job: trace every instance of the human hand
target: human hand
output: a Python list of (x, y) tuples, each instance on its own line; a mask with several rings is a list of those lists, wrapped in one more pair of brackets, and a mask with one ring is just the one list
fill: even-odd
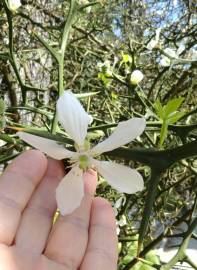
[(103, 199), (93, 197), (96, 187), (96, 174), (92, 171), (87, 172), (84, 177), (85, 187), (85, 195), (80, 207), (71, 214), (63, 217), (59, 217), (52, 227), (53, 217), (56, 210), (55, 189), (65, 173), (61, 163), (52, 159), (48, 159), (40, 152), (36, 150), (30, 150), (25, 152), (15, 159), (7, 168), (0, 178), (0, 270), (117, 270), (117, 243), (115, 221), (112, 208), (108, 202)]

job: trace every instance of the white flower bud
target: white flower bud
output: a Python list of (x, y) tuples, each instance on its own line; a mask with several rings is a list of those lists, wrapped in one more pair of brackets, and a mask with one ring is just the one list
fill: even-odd
[(8, 0), (8, 8), (11, 9), (9, 10), (13, 12), (17, 10), (21, 5), (21, 1), (19, 0)]
[(154, 49), (157, 45), (159, 43), (154, 39), (152, 39), (147, 45), (147, 49), (150, 50)]
[(147, 45), (147, 49), (150, 50), (154, 49), (155, 48), (159, 45), (159, 38), (161, 30), (161, 28), (157, 28), (159, 29), (156, 29), (156, 32), (155, 39), (151, 39), (149, 43)]
[(131, 84), (136, 85), (140, 82), (141, 82), (144, 76), (142, 72), (139, 70), (134, 70), (131, 75), (130, 80)]

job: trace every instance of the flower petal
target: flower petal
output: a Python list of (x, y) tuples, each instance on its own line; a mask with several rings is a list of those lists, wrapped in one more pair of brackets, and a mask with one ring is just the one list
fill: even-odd
[(75, 154), (75, 152), (70, 151), (66, 149), (61, 145), (60, 145), (56, 142), (52, 140), (48, 139), (38, 136), (23, 132), (18, 132), (17, 135), (24, 141), (30, 145), (38, 149), (46, 154), (51, 157), (55, 159), (60, 160), (66, 158), (70, 158), (74, 156)]
[(12, 11), (16, 11), (21, 5), (21, 1), (19, 0), (8, 0), (8, 8)]
[(93, 159), (93, 164), (101, 175), (103, 176), (110, 185), (120, 192), (131, 194), (142, 190), (144, 186), (142, 176), (135, 170), (123, 165), (112, 162), (104, 161), (100, 161)]
[(150, 40), (150, 42), (146, 45), (148, 46), (146, 46), (148, 50), (151, 50), (155, 48), (158, 42), (154, 39)]
[(169, 48), (165, 48), (167, 49), (164, 49), (164, 52), (168, 55), (173, 58), (178, 58), (177, 52), (173, 49)]
[(157, 42), (158, 43), (160, 35), (162, 29), (161, 28), (157, 28), (156, 31), (156, 35), (155, 39)]
[(81, 201), (84, 195), (83, 171), (77, 166), (76, 166), (71, 169), (71, 170), (62, 180), (58, 186), (56, 190), (56, 198), (58, 207), (62, 215), (66, 215), (72, 213), (75, 209), (79, 207), (81, 203)]
[(145, 119), (143, 118), (132, 118), (132, 119), (122, 122), (120, 122), (114, 132), (105, 140), (94, 147), (92, 148), (91, 153), (94, 155), (101, 154), (101, 153), (110, 151), (124, 145), (129, 143), (130, 142), (138, 136), (144, 131), (146, 124)]
[(142, 81), (144, 77), (143, 73), (139, 70), (134, 70), (131, 75), (130, 80), (131, 84), (136, 85), (140, 83)]
[(87, 134), (87, 130), (88, 126), (92, 121), (92, 117), (86, 113), (84, 109), (78, 100), (74, 95), (72, 92), (67, 90), (68, 91), (65, 91), (63, 95), (58, 99), (57, 106), (58, 117), (60, 122), (64, 128), (65, 130), (74, 141), (80, 146), (84, 144), (84, 141)]

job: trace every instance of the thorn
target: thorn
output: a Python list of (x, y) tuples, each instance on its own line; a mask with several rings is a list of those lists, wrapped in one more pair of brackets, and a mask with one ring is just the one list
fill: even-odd
[(137, 255), (136, 258), (139, 259), (141, 257), (139, 256), (141, 249), (141, 243), (138, 243), (137, 251)]
[(26, 128), (14, 127), (10, 126), (6, 126), (6, 128), (7, 128), (18, 131), (24, 131), (25, 129)]

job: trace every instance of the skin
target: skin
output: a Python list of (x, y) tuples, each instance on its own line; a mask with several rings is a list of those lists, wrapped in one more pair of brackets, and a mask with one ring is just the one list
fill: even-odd
[(115, 220), (112, 208), (108, 202), (101, 198), (94, 198), (94, 194), (96, 187), (97, 177), (94, 171), (89, 171), (84, 175), (85, 195), (80, 207), (71, 214), (66, 216), (59, 216), (54, 225), (52, 225), (53, 217), (56, 210), (55, 191), (58, 184), (64, 175), (64, 169), (62, 163), (51, 159), (47, 159), (40, 151), (34, 150), (29, 150), (17, 157), (6, 169), (0, 178), (0, 270), (98, 270), (117, 270), (117, 242)]

